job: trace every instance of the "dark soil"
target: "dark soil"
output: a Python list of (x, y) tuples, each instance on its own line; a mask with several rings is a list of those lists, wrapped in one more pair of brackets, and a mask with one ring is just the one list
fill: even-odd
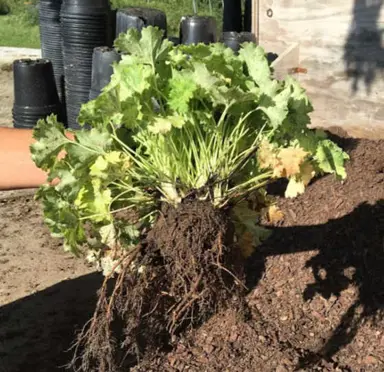
[[(284, 215), (284, 220), (274, 227), (274, 234), (247, 262), (247, 284), (250, 289), (247, 300), (252, 315), (246, 319), (233, 307), (211, 317), (195, 331), (191, 331), (177, 343), (172, 351), (152, 353), (132, 370), (149, 372), (154, 371), (260, 372), (321, 371), (383, 372), (384, 366), (384, 141), (375, 141), (343, 139), (341, 144), (350, 152), (351, 160), (347, 167), (348, 178), (343, 184), (330, 175), (316, 180), (301, 197), (291, 200), (281, 199), (279, 184), (271, 188)], [(83, 324), (95, 306), (95, 290), (100, 287), (100, 279), (89, 277), (75, 278), (48, 288), (42, 287), (33, 295), (22, 298), (22, 292), (15, 298), (8, 291), (0, 311), (0, 372), (59, 371), (58, 366), (71, 358), (63, 352), (78, 325)], [(0, 247), (7, 256), (14, 251), (15, 275), (8, 277), (1, 264), (2, 284), (16, 292), (45, 275), (38, 268), (62, 266), (62, 276), (75, 269), (60, 264), (59, 255), (66, 257), (46, 234), (41, 222), (38, 206), (33, 202), (20, 199), (7, 202), (0, 206)], [(38, 265), (30, 265), (38, 251)], [(165, 234), (170, 234), (171, 230), (164, 225)], [(23, 267), (23, 272), (18, 275), (17, 266)], [(57, 272), (58, 281), (62, 280)]]
[(211, 203), (194, 200), (187, 201), (176, 208), (168, 208), (158, 221), (148, 237), (148, 242), (154, 251), (160, 252), (163, 258), (166, 278), (171, 278), (170, 287), (166, 289), (166, 295), (172, 299), (173, 304), (170, 310), (171, 318), (167, 327), (171, 334), (176, 334), (178, 330), (196, 326), (207, 320), (211, 315), (226, 307), (230, 301), (234, 298), (238, 303), (244, 294), (244, 263), (239, 250), (234, 247), (234, 226), (226, 212), (214, 209)]
[[(235, 372), (253, 371), (257, 372), (320, 371), (384, 371), (384, 141), (376, 142), (362, 140), (338, 139), (350, 154), (351, 160), (347, 167), (348, 179), (343, 183), (336, 181), (333, 176), (327, 176), (315, 181), (301, 197), (293, 200), (287, 200), (277, 196), (277, 202), (285, 217), (275, 229), (273, 236), (248, 260), (248, 285), (252, 288), (247, 299), (253, 315), (251, 320), (243, 321), (234, 310), (229, 310), (213, 317), (196, 331), (192, 332), (180, 341), (176, 350), (166, 354), (158, 354), (143, 362), (134, 371), (226, 371)], [(270, 189), (278, 196), (279, 184)]]

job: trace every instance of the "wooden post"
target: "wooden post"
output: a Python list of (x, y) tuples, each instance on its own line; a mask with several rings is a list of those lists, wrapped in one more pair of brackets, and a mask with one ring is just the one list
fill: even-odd
[(274, 77), (277, 79), (282, 80), (289, 74), (295, 74), (299, 65), (299, 54), (300, 50), (299, 47), (299, 43), (294, 43), (283, 51), (278, 57), (271, 65), (274, 70)]
[(259, 22), (258, 15), (259, 15), (258, 11), (259, 7), (259, 0), (252, 0), (252, 30), (258, 41), (259, 39)]

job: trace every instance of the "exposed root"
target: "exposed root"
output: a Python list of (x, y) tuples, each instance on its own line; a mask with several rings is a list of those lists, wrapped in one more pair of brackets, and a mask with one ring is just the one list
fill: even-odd
[(154, 227), (147, 236), (146, 243), (129, 253), (118, 264), (122, 268), (111, 291), (110, 287), (111, 281), (107, 277), (99, 293), (99, 300), (93, 317), (80, 335), (75, 350), (75, 357), (72, 364), (79, 371), (115, 372), (124, 370), (137, 363), (145, 352), (168, 347), (172, 344), (172, 338), (182, 332), (203, 322), (216, 312), (230, 305), (244, 305), (243, 263), (240, 251), (233, 248), (234, 229), (228, 215), (223, 211), (214, 209), (211, 204), (194, 200), (185, 202), (177, 209), (170, 207), (165, 208)]
[(233, 248), (234, 229), (228, 215), (224, 212), (213, 208), (211, 204), (202, 202), (190, 201), (176, 209), (169, 207), (165, 210), (154, 228), (148, 236), (148, 243), (160, 251), (164, 259), (166, 274), (173, 279), (167, 293), (173, 299), (174, 305), (169, 309), (170, 318), (167, 324), (168, 331), (173, 335), (180, 330), (199, 324), (207, 319), (215, 312), (228, 305), (229, 301), (235, 297), (240, 298), (240, 293), (243, 289), (242, 260), (238, 250)]
[[(112, 336), (110, 326), (113, 321), (113, 310), (116, 305), (116, 298), (121, 292), (125, 274), (142, 249), (141, 244), (133, 250), (124, 255), (113, 267), (110, 275), (106, 276), (100, 289), (98, 295), (99, 297), (93, 317), (87, 323), (83, 328), (79, 335), (77, 343), (74, 346), (74, 357), (70, 365), (79, 371), (90, 371), (94, 369), (90, 360), (95, 358), (94, 351), (94, 342), (105, 339), (103, 350), (103, 361), (100, 365), (101, 370), (112, 370), (110, 367), (113, 363), (115, 349), (113, 340), (109, 338)], [(110, 283), (112, 275), (120, 265), (122, 269), (118, 277), (113, 290), (112, 295), (108, 298)], [(79, 351), (82, 347), (84, 351)]]

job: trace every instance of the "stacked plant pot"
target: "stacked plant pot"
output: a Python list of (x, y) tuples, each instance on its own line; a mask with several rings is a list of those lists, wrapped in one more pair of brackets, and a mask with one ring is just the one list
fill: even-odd
[(111, 12), (108, 0), (63, 0), (61, 11), (61, 20), (63, 43), (63, 53), (65, 80), (66, 108), (68, 127), (74, 129), (79, 129), (77, 118), (82, 104), (88, 101), (91, 87), (92, 65), (92, 61), (93, 51), (96, 47), (109, 44), (111, 40), (110, 26), (111, 18)]
[(39, 59), (35, 60), (27, 59), (20, 59), (13, 62), (14, 84), (14, 95), (13, 118), (13, 124), (15, 128), (33, 128), (39, 119), (43, 119), (52, 114), (56, 114), (61, 121), (61, 106), (56, 87), (52, 63), (46, 59)]
[(234, 32), (225, 32), (222, 34), (222, 38), (221, 40), (226, 46), (230, 48), (236, 53), (240, 50), (241, 44), (246, 42), (257, 43), (257, 42), (256, 38), (254, 34), (250, 32), (240, 32), (242, 33)]
[(96, 47), (93, 52), (92, 71), (92, 78), (91, 89), (89, 95), (89, 100), (96, 99), (100, 94), (105, 86), (109, 84), (111, 77), (113, 73), (113, 63), (121, 60), (121, 55), (117, 51), (112, 48), (106, 47)]
[(59, 96), (61, 98), (64, 94), (64, 71), (62, 51), (62, 44), (60, 20), (60, 11), (62, 3), (62, 0), (40, 0), (39, 7), (40, 34), (42, 57), (48, 59), (52, 62), (56, 84)]
[(134, 28), (140, 31), (145, 27), (150, 26), (158, 27), (160, 29), (164, 31), (164, 37), (168, 36), (167, 35), (167, 23), (166, 14), (159, 10), (150, 8), (130, 7), (118, 10), (116, 18), (116, 37), (121, 33), (126, 33), (128, 29)]
[(180, 28), (180, 43), (188, 45), (201, 43), (208, 44), (216, 42), (217, 38), (217, 26), (215, 18), (206, 16), (197, 16), (186, 16), (181, 19)]

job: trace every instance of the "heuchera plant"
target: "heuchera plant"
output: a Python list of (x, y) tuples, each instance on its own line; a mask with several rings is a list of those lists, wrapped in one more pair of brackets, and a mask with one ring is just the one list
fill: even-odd
[[(251, 43), (244, 44), (238, 56), (222, 44), (183, 46), (176, 46), (163, 38), (162, 31), (148, 26), (140, 33), (131, 29), (116, 40), (115, 46), (123, 55), (121, 62), (114, 65), (114, 73), (110, 83), (98, 98), (82, 106), (79, 118), (80, 123), (90, 125), (92, 129), (76, 132), (73, 140), (68, 139), (63, 125), (53, 116), (39, 122), (34, 132), (35, 144), (31, 146), (32, 157), (38, 167), (48, 172), (50, 181), (58, 177), (61, 181), (55, 186), (43, 185), (36, 196), (43, 201), (46, 222), (55, 236), (64, 238), (66, 249), (79, 254), (86, 245), (90, 257), (100, 262), (107, 273), (121, 252), (131, 249), (137, 243), (144, 228), (150, 227), (159, 211), (161, 203), (177, 204), (193, 193), (199, 198), (212, 202), (218, 209), (232, 205), (239, 238), (246, 232), (252, 236), (250, 244), (257, 244), (265, 231), (257, 226), (260, 208), (251, 211), (243, 200), (256, 191), (260, 195), (265, 195), (264, 187), (274, 179), (288, 178), (287, 197), (294, 197), (302, 193), (313, 177), (323, 173), (333, 173), (342, 180), (346, 177), (344, 163), (348, 156), (321, 131), (308, 129), (312, 107), (302, 87), (291, 76), (282, 81), (274, 79), (263, 49)], [(58, 154), (64, 150), (67, 155), (59, 159)], [(131, 216), (127, 222), (127, 212)]]

